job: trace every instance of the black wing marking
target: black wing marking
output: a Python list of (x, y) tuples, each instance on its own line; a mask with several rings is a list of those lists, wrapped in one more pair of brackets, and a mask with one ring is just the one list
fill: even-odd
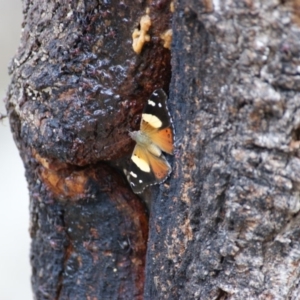
[(141, 154), (140, 151), (145, 151), (143, 152), (147, 158), (147, 164), (149, 162), (150, 172), (144, 172), (131, 158), (131, 163), (129, 175), (129, 182), (131, 186), (134, 193), (138, 194), (143, 192), (146, 187), (164, 182), (170, 174), (172, 170), (169, 164), (163, 155), (159, 157), (156, 156), (143, 149), (138, 145), (136, 145), (133, 153), (137, 152), (137, 153)]
[[(141, 169), (133, 160), (131, 157), (131, 163), (129, 175), (129, 182), (131, 186), (134, 193), (138, 194), (142, 192), (146, 187), (156, 182), (156, 179), (154, 174), (152, 170), (149, 171), (151, 172), (146, 172)], [(142, 153), (140, 152), (145, 150), (138, 145), (136, 145), (134, 149), (133, 154), (134, 156), (134, 153)], [(143, 152), (145, 155), (146, 156), (146, 152)]]
[(171, 119), (167, 106), (167, 96), (163, 89), (158, 89), (153, 92), (148, 100), (144, 109), (143, 113), (153, 115), (157, 117), (162, 123), (162, 126), (159, 128), (163, 128), (171, 126)]

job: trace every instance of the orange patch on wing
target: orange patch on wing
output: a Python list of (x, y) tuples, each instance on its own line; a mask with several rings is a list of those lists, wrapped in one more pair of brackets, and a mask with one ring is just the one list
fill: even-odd
[(167, 161), (155, 156), (148, 152), (148, 157), (150, 164), (152, 170), (156, 178), (160, 181), (161, 181), (166, 178), (169, 174), (171, 170), (171, 168), (167, 162)]
[(145, 149), (137, 144), (134, 149), (133, 154), (134, 155), (138, 157), (140, 159), (144, 160), (144, 161), (148, 162), (148, 156), (146, 154)]
[(161, 150), (169, 154), (173, 154), (174, 147), (173, 142), (173, 133), (171, 128), (169, 127), (158, 131), (150, 133), (149, 135), (153, 143), (157, 145)]
[(150, 167), (148, 157), (146, 150), (137, 144), (134, 149), (131, 159), (137, 166), (139, 168), (143, 171), (146, 172), (150, 172)]
[(158, 129), (153, 127), (147, 122), (143, 119), (142, 118), (140, 129), (143, 133), (144, 132), (149, 135), (150, 134), (154, 132), (157, 132), (158, 130)]

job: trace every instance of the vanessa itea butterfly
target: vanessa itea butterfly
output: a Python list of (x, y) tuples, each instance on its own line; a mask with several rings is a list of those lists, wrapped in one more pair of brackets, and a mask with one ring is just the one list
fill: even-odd
[(154, 91), (148, 100), (141, 117), (141, 121), (140, 130), (128, 133), (132, 139), (137, 142), (131, 157), (131, 166), (129, 174), (129, 181), (134, 193), (140, 193), (148, 186), (164, 182), (171, 172), (171, 167), (161, 152), (165, 152), (172, 155), (174, 149), (173, 142), (174, 138), (170, 115), (168, 111), (166, 101), (167, 97), (162, 88)]

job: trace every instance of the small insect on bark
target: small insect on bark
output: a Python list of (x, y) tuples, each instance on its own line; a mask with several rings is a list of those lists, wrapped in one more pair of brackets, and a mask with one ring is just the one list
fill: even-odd
[(129, 134), (132, 139), (136, 141), (136, 145), (131, 156), (131, 166), (129, 174), (129, 182), (135, 194), (141, 193), (147, 186), (157, 184), (164, 182), (171, 172), (172, 171), (171, 167), (162, 152), (164, 152), (172, 155), (174, 151), (174, 137), (172, 123), (166, 102), (167, 96), (162, 89), (157, 89), (152, 94), (148, 100), (141, 117), (141, 123), (139, 131), (130, 132)]

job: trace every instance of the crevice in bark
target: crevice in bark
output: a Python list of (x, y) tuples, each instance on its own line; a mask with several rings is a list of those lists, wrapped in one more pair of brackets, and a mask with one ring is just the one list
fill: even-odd
[(228, 293), (225, 291), (221, 289), (220, 288), (218, 294), (219, 294), (217, 298), (214, 299), (218, 300), (224, 300), (228, 299)]

